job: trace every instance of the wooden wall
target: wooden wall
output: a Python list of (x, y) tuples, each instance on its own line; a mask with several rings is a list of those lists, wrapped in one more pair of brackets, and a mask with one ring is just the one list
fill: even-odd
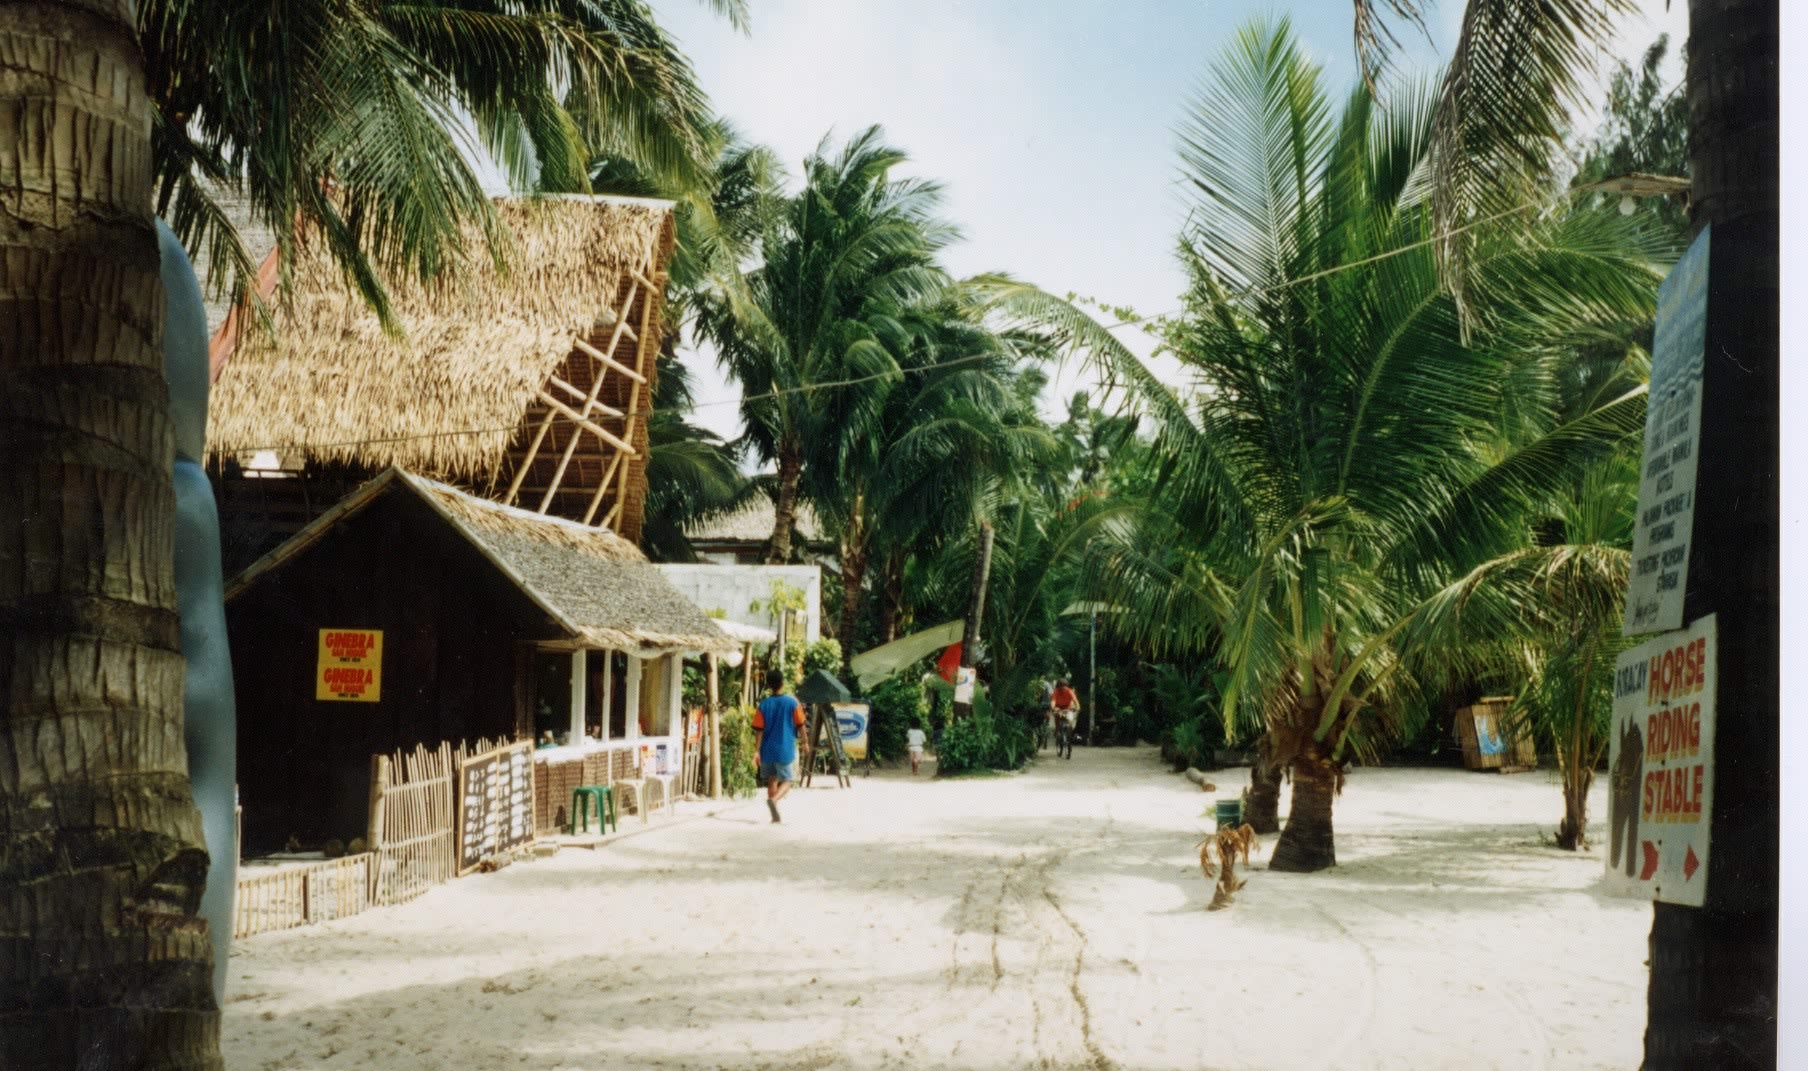
[[(331, 837), (346, 841), (365, 832), (371, 755), (449, 740), (528, 736), (532, 721), (521, 691), (522, 647), (560, 636), (557, 626), (424, 504), (399, 488), (391, 491), (240, 594), (227, 608), (237, 694), (240, 787), (246, 851), (279, 850), (292, 835), (310, 847)], [(375, 703), (315, 700), (319, 629), (380, 629), (384, 632), (380, 700)]]

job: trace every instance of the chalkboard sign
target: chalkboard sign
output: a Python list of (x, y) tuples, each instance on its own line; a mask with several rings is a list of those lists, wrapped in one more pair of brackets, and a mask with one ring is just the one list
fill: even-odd
[(477, 868), (485, 857), (508, 851), (533, 839), (534, 800), (531, 744), (523, 742), (466, 759), (459, 768), (459, 855), (458, 872), (461, 876)]

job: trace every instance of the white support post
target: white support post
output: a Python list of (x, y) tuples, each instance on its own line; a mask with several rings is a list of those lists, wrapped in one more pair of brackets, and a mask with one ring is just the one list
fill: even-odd
[(600, 738), (605, 742), (610, 739), (613, 698), (613, 652), (605, 650), (601, 652), (604, 666), (603, 678)]
[(640, 736), (639, 727), (640, 699), (642, 669), (642, 660), (633, 654), (626, 654), (625, 659), (626, 663), (625, 716), (625, 738), (631, 740), (636, 739)]
[(573, 650), (571, 658), (570, 694), (570, 745), (579, 746), (584, 738), (586, 720), (587, 672), (587, 650), (581, 647)]

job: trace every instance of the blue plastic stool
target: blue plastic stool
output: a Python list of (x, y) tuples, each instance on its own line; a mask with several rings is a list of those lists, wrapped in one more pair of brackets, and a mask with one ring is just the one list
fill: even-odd
[(571, 810), (571, 831), (574, 836), (580, 832), (580, 824), (583, 832), (588, 832), (589, 815), (594, 802), (600, 832), (607, 834), (612, 826), (619, 830), (612, 792), (605, 786), (577, 786), (573, 791)]

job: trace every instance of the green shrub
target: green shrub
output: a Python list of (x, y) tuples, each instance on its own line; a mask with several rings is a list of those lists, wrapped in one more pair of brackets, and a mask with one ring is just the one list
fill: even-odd
[(1033, 734), (1020, 719), (996, 715), (984, 695), (976, 698), (973, 713), (968, 717), (952, 721), (943, 732), (936, 753), (938, 774), (955, 774), (985, 769), (1012, 770), (1022, 767), (1035, 753)]
[(707, 671), (691, 663), (684, 663), (682, 670), (681, 701), (684, 709), (689, 710), (705, 706), (707, 702)]
[(1170, 760), (1177, 769), (1193, 768), (1206, 769), (1216, 767), (1215, 754), (1223, 745), (1220, 723), (1215, 716), (1202, 716), (1173, 726), (1169, 732), (1171, 747)]
[(721, 720), (722, 741), (721, 745), (724, 791), (731, 798), (744, 798), (753, 794), (757, 786), (758, 745), (751, 723), (751, 712), (747, 707), (724, 710)]
[(832, 675), (839, 676), (842, 663), (842, 649), (838, 640), (833, 638), (823, 638), (811, 644), (804, 650), (801, 660), (802, 673), (807, 676), (819, 669), (825, 670)]
[(869, 728), (869, 750), (876, 761), (891, 761), (901, 759), (907, 755), (907, 730), (914, 726), (929, 731), (930, 708), (921, 681), (905, 673), (886, 679), (872, 689), (868, 697), (871, 706)]

